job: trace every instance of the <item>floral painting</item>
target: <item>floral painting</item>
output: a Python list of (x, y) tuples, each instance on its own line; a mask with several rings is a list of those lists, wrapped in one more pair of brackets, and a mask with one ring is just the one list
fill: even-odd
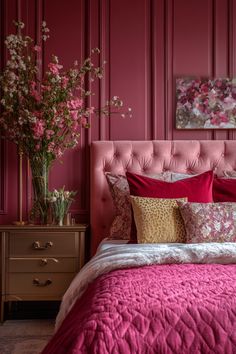
[(208, 79), (210, 78), (178, 78), (176, 81), (176, 93), (177, 97), (176, 110), (176, 128), (181, 129), (229, 129), (236, 128), (236, 79), (222, 78)]

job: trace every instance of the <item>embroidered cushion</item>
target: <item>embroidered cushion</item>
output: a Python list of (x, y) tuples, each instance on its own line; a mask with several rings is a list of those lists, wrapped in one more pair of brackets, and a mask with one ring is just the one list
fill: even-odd
[(225, 170), (226, 171), (223, 171), (225, 177), (228, 178), (236, 178), (236, 171), (234, 170), (229, 171)]
[[(115, 239), (130, 239), (131, 231), (131, 227), (132, 217), (130, 200), (129, 195), (130, 197), (130, 192), (129, 187), (126, 176), (122, 175), (118, 175), (107, 172), (106, 175), (107, 180), (112, 197), (115, 210), (115, 217), (111, 225), (109, 237)], [(170, 180), (171, 178), (169, 172), (164, 172), (159, 174), (151, 175), (154, 178), (162, 180)]]
[(184, 221), (186, 232), (186, 239), (187, 243), (216, 242), (236, 242), (236, 203), (190, 203), (178, 201), (179, 208)]
[(171, 172), (171, 182), (175, 182), (180, 180), (193, 177), (199, 174), (185, 174), (183, 173)]
[[(166, 243), (177, 242), (181, 243), (185, 242), (185, 228), (177, 203), (175, 199), (161, 199), (132, 196), (130, 197), (133, 209), (135, 222), (137, 230), (137, 237), (138, 243)], [(183, 201), (187, 201), (187, 197), (179, 200)]]

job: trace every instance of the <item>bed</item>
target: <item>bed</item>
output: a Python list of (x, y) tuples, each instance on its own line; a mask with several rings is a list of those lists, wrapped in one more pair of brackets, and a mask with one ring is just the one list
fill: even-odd
[[(56, 323), (55, 334), (44, 350), (42, 354), (79, 353), (152, 353), (165, 354), (236, 353), (236, 244), (234, 238), (225, 239), (228, 242), (194, 242), (186, 244), (181, 242), (160, 243), (131, 243), (127, 240), (107, 240), (115, 211), (105, 172), (123, 175), (127, 172), (136, 175), (150, 175), (175, 172), (184, 178), (184, 174), (201, 176), (212, 171), (219, 177), (223, 177), (226, 172), (233, 175), (236, 168), (236, 141), (101, 141), (92, 143), (91, 150), (91, 226), (92, 238), (91, 259), (74, 279), (63, 299)], [(224, 208), (230, 208), (231, 217), (235, 216), (233, 198), (228, 201), (223, 192)], [(222, 182), (229, 183), (231, 188), (236, 182), (233, 178)], [(234, 228), (226, 235), (236, 236)], [(186, 206), (189, 202), (179, 201), (180, 205)], [(153, 178), (143, 177), (154, 183)], [(216, 203), (212, 207), (221, 207)], [(232, 228), (236, 225), (233, 221)]]

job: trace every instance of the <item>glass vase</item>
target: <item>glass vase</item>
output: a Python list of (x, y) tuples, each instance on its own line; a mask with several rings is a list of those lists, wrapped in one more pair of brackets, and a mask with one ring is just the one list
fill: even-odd
[(30, 218), (32, 222), (38, 224), (43, 224), (41, 225), (47, 224), (48, 220), (49, 204), (47, 199), (48, 193), (48, 179), (50, 166), (50, 162), (47, 157), (43, 154), (37, 154), (37, 153), (29, 157), (30, 164), (32, 177), (33, 199), (33, 204), (31, 212)]
[(61, 199), (60, 197), (56, 199), (56, 201), (50, 203), (51, 205), (52, 214), (53, 218), (54, 224), (61, 226), (63, 226), (65, 217), (67, 214), (71, 204), (71, 200)]

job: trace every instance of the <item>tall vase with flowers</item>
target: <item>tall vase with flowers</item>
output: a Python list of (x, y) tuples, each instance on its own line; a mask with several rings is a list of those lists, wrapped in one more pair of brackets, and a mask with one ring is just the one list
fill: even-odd
[[(121, 110), (123, 103), (118, 96), (113, 97), (106, 105), (99, 110), (87, 105), (87, 97), (94, 94), (86, 88), (86, 83), (103, 77), (103, 66), (99, 67), (93, 64), (93, 56), (99, 55), (99, 49), (92, 50), (91, 54), (80, 66), (76, 60), (73, 66), (65, 72), (57, 56), (52, 56), (44, 75), (40, 75), (38, 57), (42, 47), (35, 45), (33, 38), (21, 33), (25, 25), (21, 22), (15, 22), (17, 33), (7, 36), (5, 43), (9, 54), (9, 58), (3, 71), (0, 76), (2, 114), (0, 118), (0, 126), (5, 132), (5, 137), (20, 146), (24, 154), (29, 158), (32, 175), (32, 182), (34, 197), (34, 203), (32, 209), (32, 220), (38, 219), (40, 223), (46, 223), (48, 208), (48, 175), (54, 160), (60, 158), (66, 149), (75, 147), (79, 140), (81, 129), (89, 128), (88, 119), (92, 114), (102, 114), (117, 113)], [(42, 26), (42, 40), (47, 40), (49, 30), (43, 21)], [(121, 115), (131, 115), (131, 108)]]

